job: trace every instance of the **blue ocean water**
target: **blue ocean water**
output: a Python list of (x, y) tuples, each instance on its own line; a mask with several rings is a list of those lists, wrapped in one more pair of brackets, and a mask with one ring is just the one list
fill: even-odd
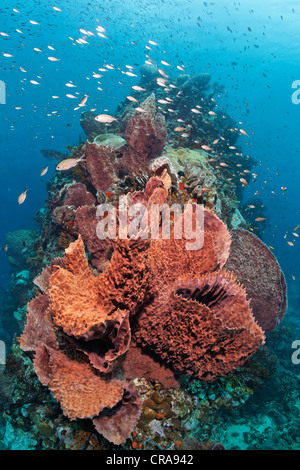
[[(163, 70), (175, 78), (180, 72), (178, 64), (189, 74), (211, 73), (212, 81), (224, 86), (217, 99), (218, 106), (235, 119), (248, 134), (239, 136), (238, 143), (244, 155), (249, 155), (257, 161), (257, 165), (252, 171), (257, 175), (243, 191), (242, 202), (246, 207), (257, 199), (264, 207), (265, 220), (260, 231), (263, 241), (272, 249), (286, 277), (294, 329), (298, 327), (300, 267), (299, 260), (300, 244), (297, 227), (300, 223), (299, 184), (300, 173), (299, 158), (299, 138), (300, 106), (292, 102), (293, 82), (300, 79), (299, 36), (300, 6), (297, 0), (245, 0), (241, 1), (219, 0), (204, 2), (197, 0), (126, 0), (104, 0), (97, 2), (84, 0), (36, 1), (3, 0), (0, 9), (0, 79), (5, 89), (5, 103), (0, 99), (0, 139), (1, 145), (0, 176), (0, 245), (4, 247), (0, 253), (0, 287), (7, 289), (11, 281), (11, 273), (16, 271), (9, 262), (5, 249), (7, 233), (17, 230), (40, 228), (34, 218), (37, 211), (43, 207), (48, 196), (46, 184), (55, 173), (56, 160), (48, 160), (41, 152), (42, 148), (67, 153), (66, 145), (76, 145), (85, 138), (80, 123), (81, 108), (76, 108), (80, 99), (89, 94), (84, 111), (93, 110), (98, 114), (104, 112), (114, 114), (119, 103), (132, 93), (131, 87), (140, 81), (140, 68), (150, 56), (154, 63), (168, 62)], [(29, 189), (24, 204), (18, 205), (18, 197), (25, 189)], [(125, 75), (126, 65), (130, 65), (136, 76)], [(50, 169), (42, 178), (39, 173), (47, 165)], [(98, 34), (97, 25), (103, 28), (102, 36)], [(291, 350), (291, 340), (286, 345), (287, 351)], [(98, 70), (107, 66), (106, 71)]]
[[(292, 230), (299, 222), (299, 210), (297, 184), (299, 176), (298, 153), (298, 136), (299, 106), (292, 104), (292, 82), (298, 79), (298, 39), (297, 31), (299, 7), (296, 1), (267, 1), (262, 8), (260, 2), (209, 2), (185, 1), (172, 3), (172, 17), (169, 16), (169, 2), (131, 2), (105, 1), (98, 5), (87, 2), (60, 2), (57, 11), (43, 2), (18, 3), (6, 1), (1, 8), (2, 31), (9, 36), (2, 36), (1, 79), (6, 85), (6, 105), (1, 104), (1, 137), (2, 147), (1, 170), (1, 241), (5, 246), (5, 234), (9, 231), (34, 226), (33, 216), (46, 199), (45, 182), (53, 173), (54, 165), (50, 166), (48, 175), (42, 181), (38, 174), (48, 163), (39, 152), (41, 148), (51, 148), (64, 152), (66, 145), (77, 144), (80, 132), (80, 110), (74, 112), (74, 101), (65, 95), (75, 89), (80, 97), (89, 94), (89, 106), (113, 112), (120, 100), (125, 98), (131, 86), (139, 80), (120, 74), (127, 62), (138, 70), (146, 59), (146, 45), (151, 39), (159, 44), (151, 52), (152, 60), (167, 60), (171, 65), (170, 71), (176, 76), (176, 64), (184, 64), (189, 73), (210, 72), (214, 80), (224, 85), (226, 91), (221, 95), (220, 103), (236, 120), (242, 121), (251, 138), (239, 138), (239, 145), (258, 161), (257, 182), (244, 192), (245, 201), (258, 191), (269, 212), (269, 223), (264, 232), (264, 239), (272, 246), (290, 282), (292, 274), (299, 278), (299, 267), (295, 261), (299, 255), (299, 242), (293, 247), (286, 244), (285, 233), (293, 242)], [(104, 27), (109, 39), (88, 35), (88, 44), (79, 44), (75, 41), (85, 35), (79, 29), (93, 32), (99, 23)], [(9, 267), (5, 254), (1, 252), (1, 284), (6, 286)], [(100, 80), (92, 76), (104, 63), (115, 65), (115, 69), (104, 73)], [(30, 188), (27, 202), (18, 208), (17, 197), (26, 187)], [(70, 81), (77, 86), (72, 89), (65, 86)], [(53, 55), (60, 60), (52, 62), (47, 59)], [(37, 81), (40, 85), (32, 85), (31, 80)], [(3, 57), (4, 52), (13, 57)], [(288, 187), (284, 193), (280, 187)]]

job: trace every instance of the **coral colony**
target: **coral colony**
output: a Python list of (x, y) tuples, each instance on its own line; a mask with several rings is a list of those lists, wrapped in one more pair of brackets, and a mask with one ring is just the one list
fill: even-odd
[[(175, 81), (176, 90), (170, 89), (172, 108), (177, 110), (176, 116), (190, 123), (186, 136), (174, 131), (176, 120), (171, 113), (158, 106), (162, 88), (157, 83), (157, 73), (151, 66), (143, 66), (140, 87), (148, 86), (138, 112), (132, 104), (120, 103), (115, 119), (108, 127), (95, 119), (95, 113), (82, 113), (81, 124), (88, 139), (77, 147), (69, 147), (72, 158), (86, 157), (67, 172), (56, 173), (48, 185), (49, 197), (46, 208), (36, 214), (43, 230), (33, 245), (31, 262), (36, 274), (33, 281), (37, 295), (28, 302), (26, 323), (19, 342), (28, 368), (29, 355), (39, 381), (48, 389), (70, 422), (90, 422), (94, 431), (114, 445), (120, 445), (133, 438), (132, 447), (146, 448), (155, 433), (148, 423), (171, 419), (176, 415), (175, 397), (186, 378), (204, 386), (234, 375), (265, 343), (265, 335), (281, 322), (287, 307), (285, 278), (274, 256), (266, 245), (249, 228), (238, 209), (239, 175), (231, 176), (233, 151), (227, 147), (236, 143), (238, 136), (229, 130), (236, 125), (228, 116), (192, 114), (188, 111), (201, 100), (202, 108), (210, 109), (216, 85), (209, 87), (210, 75), (179, 75)], [(172, 431), (160, 429), (161, 436), (169, 435), (169, 447), (187, 433), (177, 424)], [(237, 153), (235, 163), (240, 160), (246, 168), (252, 168), (252, 160)], [(156, 226), (150, 216), (152, 207), (165, 208), (156, 212)], [(144, 435), (144, 443), (137, 444), (134, 438), (137, 431)], [(221, 136), (217, 154), (209, 146)], [(197, 442), (198, 448), (212, 448), (213, 444)]]

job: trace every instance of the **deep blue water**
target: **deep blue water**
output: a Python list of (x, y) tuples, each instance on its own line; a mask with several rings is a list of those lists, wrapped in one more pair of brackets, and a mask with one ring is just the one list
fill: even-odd
[[(180, 72), (176, 66), (184, 64), (187, 74), (210, 72), (213, 80), (225, 86), (216, 103), (237, 120), (250, 136), (240, 136), (238, 142), (245, 155), (251, 155), (258, 163), (254, 171), (258, 178), (244, 190), (243, 204), (259, 196), (266, 209), (267, 222), (262, 238), (273, 250), (285, 274), (288, 286), (295, 296), (299, 290), (300, 270), (300, 237), (293, 235), (293, 230), (300, 222), (300, 182), (299, 146), (300, 105), (292, 104), (292, 82), (300, 79), (300, 39), (299, 35), (300, 5), (298, 0), (219, 0), (204, 2), (197, 0), (125, 0), (85, 0), (29, 1), (3, 0), (0, 7), (0, 78), (6, 86), (6, 104), (0, 104), (0, 246), (4, 246), (6, 233), (16, 230), (38, 228), (33, 216), (45, 203), (47, 196), (46, 183), (55, 172), (55, 161), (49, 161), (41, 155), (40, 149), (51, 149), (66, 152), (66, 145), (76, 145), (83, 134), (80, 124), (81, 109), (73, 110), (84, 95), (89, 94), (86, 110), (114, 113), (118, 105), (130, 92), (132, 86), (139, 84), (139, 71), (149, 54), (154, 62), (166, 61), (171, 65), (164, 68), (175, 78)], [(0, 250), (0, 286), (7, 287), (10, 279), (11, 268), (5, 252)], [(18, 196), (29, 187), (26, 202), (18, 206)], [(127, 65), (132, 66), (137, 78), (123, 75)], [(105, 29), (105, 37), (98, 36), (96, 28), (100, 25)], [(40, 171), (49, 164), (49, 172), (40, 178)], [(103, 72), (97, 70), (107, 64), (114, 68)], [(77, 87), (67, 87), (66, 83), (72, 83)], [(69, 98), (67, 94), (76, 95), (76, 99)], [(104, 75), (99, 78), (92, 76), (98, 73)], [(154, 41), (158, 45), (150, 45), (148, 41)], [(51, 61), (49, 56), (60, 60)], [(85, 43), (76, 42), (83, 38)]]

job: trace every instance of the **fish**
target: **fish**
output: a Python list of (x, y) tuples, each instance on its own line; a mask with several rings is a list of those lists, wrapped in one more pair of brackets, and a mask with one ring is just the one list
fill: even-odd
[(44, 176), (47, 172), (49, 167), (48, 166), (46, 167), (40, 172), (40, 176)]
[(211, 151), (212, 150), (209, 146), (205, 145), (202, 145), (201, 148), (207, 151)]
[(249, 136), (245, 130), (241, 129), (240, 128), (240, 132), (245, 135), (249, 137)]
[(56, 170), (61, 171), (65, 171), (70, 169), (76, 166), (79, 162), (84, 161), (84, 157), (85, 157), (84, 155), (79, 158), (68, 158), (60, 162), (59, 163), (56, 167)]
[(113, 121), (117, 121), (117, 119), (112, 116), (105, 114), (99, 114), (101, 115), (97, 115), (95, 118), (96, 121), (102, 123), (112, 123)]
[(296, 232), (298, 229), (300, 225), (297, 225), (293, 230), (293, 232)]
[(249, 186), (248, 183), (245, 178), (240, 178), (240, 180), (245, 186)]
[(89, 96), (88, 94), (86, 95), (85, 95), (79, 103), (78, 106), (85, 106), (86, 103)]
[(287, 243), (289, 244), (287, 245), (294, 246), (294, 243), (289, 241)]
[(125, 71), (127, 72), (123, 72), (127, 75), (133, 77), (137, 77), (137, 75), (132, 72), (128, 71)]
[(4, 245), (2, 248), (2, 249), (5, 253), (8, 249), (8, 245)]
[(25, 191), (20, 194), (18, 198), (18, 203), (19, 205), (23, 204), (26, 198), (28, 190), (30, 189), (26, 188)]
[(139, 101), (135, 98), (131, 96), (127, 96), (127, 99), (134, 102), (138, 102)]
[(170, 78), (169, 77), (162, 69), (158, 69), (158, 72), (163, 76), (166, 78)]
[(133, 89), (137, 91), (146, 91), (146, 89), (136, 85), (132, 86), (132, 90)]
[(263, 217), (259, 217), (254, 220), (258, 222), (267, 220), (267, 219)]

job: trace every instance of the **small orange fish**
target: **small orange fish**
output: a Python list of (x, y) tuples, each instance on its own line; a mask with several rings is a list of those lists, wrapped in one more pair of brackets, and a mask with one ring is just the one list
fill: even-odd
[(137, 91), (146, 91), (146, 89), (141, 87), (137, 85), (133, 85), (135, 86), (132, 86), (132, 90), (133, 89)]
[(127, 99), (131, 101), (138, 102), (138, 100), (131, 96), (127, 96)]
[(25, 200), (27, 195), (28, 188), (26, 188), (24, 192), (20, 194), (19, 198), (18, 196), (18, 201), (19, 205), (24, 203)]
[(86, 103), (89, 96), (88, 94), (84, 96), (81, 100), (78, 105), (80, 107), (85, 106)]
[(267, 220), (267, 219), (263, 217), (259, 217), (254, 220), (258, 222), (262, 221)]
[(207, 151), (211, 151), (212, 150), (209, 146), (205, 145), (202, 145), (201, 148)]
[(40, 172), (40, 176), (44, 176), (46, 174), (48, 170), (48, 166), (46, 167)]
[(99, 114), (101, 115), (97, 115), (95, 118), (96, 121), (102, 123), (112, 123), (113, 121), (117, 121), (117, 119), (112, 116), (104, 114)]
[(298, 224), (294, 229), (293, 232), (296, 232), (298, 230), (299, 226)]
[(293, 246), (295, 245), (291, 242), (289, 240), (288, 243), (287, 241), (288, 245)]
[(245, 178), (240, 178), (240, 180), (242, 183), (243, 184), (246, 186), (249, 186), (247, 180), (246, 182)]
[(83, 161), (85, 156), (84, 155), (79, 158), (69, 158), (62, 161), (56, 166), (56, 170), (61, 171), (65, 171), (70, 169), (77, 165), (79, 162)]

